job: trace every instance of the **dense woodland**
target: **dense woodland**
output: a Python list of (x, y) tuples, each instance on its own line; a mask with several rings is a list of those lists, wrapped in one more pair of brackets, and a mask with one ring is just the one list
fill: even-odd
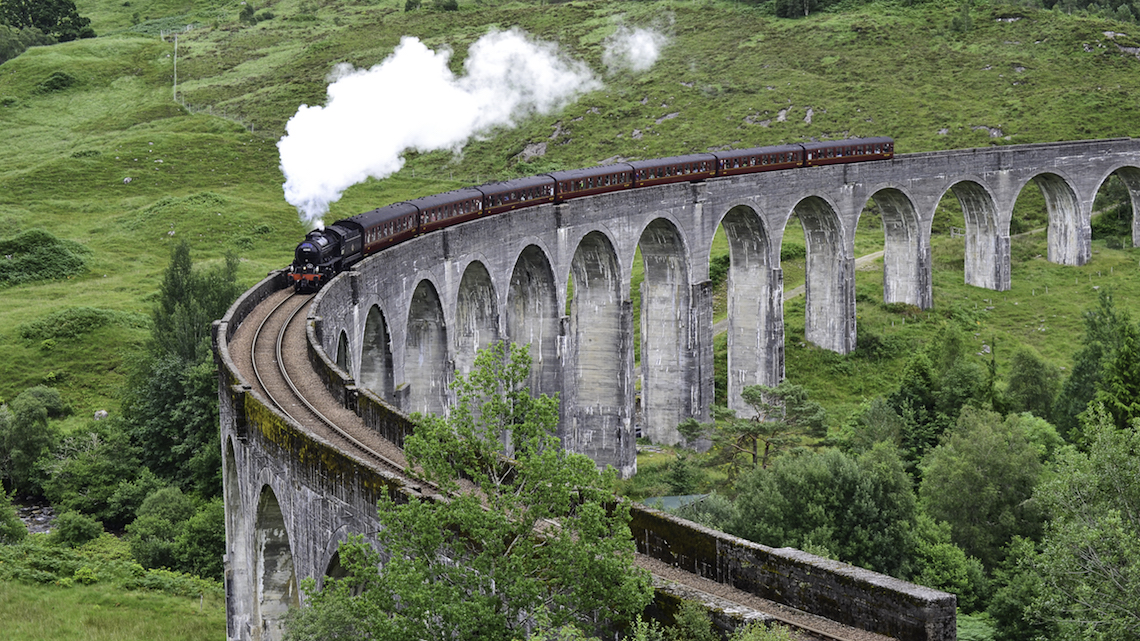
[[(890, 135), (907, 151), (1134, 135), (1140, 75), (1134, 32), (1140, 11), (1132, 2), (833, 2), (821, 1), (500, 3), (363, 0), (190, 1), (132, 0), (0, 0), (0, 123), (9, 138), (0, 153), (0, 417), (0, 602), (1, 620), (20, 621), (38, 593), (53, 603), (128, 602), (141, 592), (192, 603), (180, 615), (129, 614), (130, 622), (90, 624), (91, 611), (76, 604), (77, 629), (133, 625), (126, 638), (198, 638), (224, 635), (221, 583), (224, 537), (215, 371), (208, 329), (242, 290), (285, 262), (304, 230), (282, 197), (276, 143), (299, 104), (321, 104), (333, 64), (377, 65), (405, 34), (456, 51), (449, 67), (456, 73), (484, 25), (513, 24), (601, 70), (603, 42), (626, 25), (656, 29), (669, 43), (649, 72), (598, 71), (604, 86), (555, 113), (532, 114), (470, 140), (464, 152), (409, 150), (402, 171), (349, 189), (332, 216), (493, 179), (634, 158), (846, 136)], [(341, 561), (354, 572), (320, 595), (292, 623), (297, 640), (372, 629), (378, 635), (563, 638), (600, 634), (620, 622), (634, 639), (706, 639), (711, 631), (699, 608), (686, 608), (670, 630), (636, 619), (648, 586), (628, 565), (592, 566), (591, 555), (625, 559), (631, 549), (620, 516), (593, 510), (615, 489), (632, 499), (699, 494), (680, 515), (768, 545), (795, 547), (958, 594), (961, 639), (1131, 638), (1140, 635), (1140, 457), (1139, 256), (1131, 246), (1132, 208), (1123, 180), (1112, 179), (1097, 196), (1093, 262), (1077, 269), (1045, 263), (1045, 201), (1027, 185), (1011, 222), (1013, 289), (999, 294), (962, 285), (961, 210), (949, 195), (933, 222), (934, 310), (882, 303), (881, 272), (857, 274), (858, 350), (842, 357), (804, 343), (802, 299), (785, 305), (787, 382), (744, 392), (762, 421), (713, 407), (715, 423), (683, 423), (686, 448), (642, 443), (638, 476), (622, 482), (558, 451), (548, 434), (556, 402), (524, 399), (510, 349), (486, 360), (484, 376), (457, 382), (469, 409), (446, 422), (428, 416), (408, 452), (439, 482), (483, 477), (485, 495), (534, 520), (555, 514), (573, 524), (554, 556), (524, 547), (527, 520), (488, 520), (475, 505), (457, 501), (455, 513), (420, 505), (388, 512), (395, 537), (387, 543), (411, 559), (460, 550), (482, 571), (458, 577), (451, 568), (407, 562), (377, 574), (374, 553), (360, 543), (346, 548)], [(496, 466), (501, 425), (533, 429), (517, 453), (533, 476), (506, 477)], [(780, 253), (788, 289), (803, 279), (804, 245), (793, 220)], [(58, 514), (51, 535), (28, 535), (14, 509), (29, 503), (50, 504)], [(493, 539), (519, 541), (506, 568), (478, 540), (431, 538), (440, 532), (495, 532)], [(857, 255), (882, 249), (881, 221), (872, 202), (855, 232)], [(731, 259), (722, 242), (708, 259), (719, 318)], [(448, 603), (449, 628), (428, 630), (412, 605)], [(581, 491), (569, 513), (565, 495), (517, 491), (520, 487), (572, 487)], [(641, 265), (633, 265), (630, 289), (636, 316)], [(717, 393), (723, 397), (724, 346), (718, 345)], [(782, 632), (752, 629), (740, 639), (779, 638)], [(82, 638), (64, 623), (50, 632), (55, 638)], [(39, 625), (12, 629), (16, 639), (41, 634)], [(540, 142), (547, 151), (536, 158), (521, 152)], [(380, 616), (404, 602), (403, 617)]]

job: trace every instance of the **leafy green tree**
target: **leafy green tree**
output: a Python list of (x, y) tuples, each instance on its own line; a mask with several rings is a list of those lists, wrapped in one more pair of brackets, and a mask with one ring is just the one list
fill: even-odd
[(1056, 425), (1066, 439), (1073, 442), (1080, 430), (1080, 414), (1084, 412), (1095, 395), (1106, 364), (1113, 356), (1118, 348), (1121, 329), (1129, 320), (1116, 311), (1113, 295), (1108, 290), (1100, 290), (1096, 307), (1084, 313), (1085, 332), (1081, 340), (1082, 348), (1074, 355), (1071, 373), (1062, 386), (1052, 416)]
[(1086, 429), (1087, 454), (1070, 448), (1060, 454), (1056, 472), (1038, 488), (1035, 497), (1050, 518), (1032, 568), (1043, 580), (1042, 594), (1034, 603), (1046, 620), (1053, 620), (1060, 629), (1056, 639), (1127, 639), (1140, 637), (1140, 456), (1140, 431), (1117, 429), (1107, 411), (1095, 406)]
[(869, 400), (865, 399), (839, 430), (836, 440), (838, 445), (847, 453), (857, 455), (870, 450), (878, 443), (886, 442), (900, 448), (902, 441), (902, 435), (906, 428), (905, 423), (895, 410), (883, 397), (879, 396)]
[(1034, 542), (1020, 537), (1015, 537), (1008, 547), (1005, 561), (994, 573), (994, 582), (997, 586), (989, 601), (987, 611), (994, 623), (995, 637), (1004, 641), (1033, 641), (1058, 638), (1059, 631), (1055, 622), (1043, 618), (1034, 604), (1044, 596), (1045, 583), (1033, 567), (1037, 551)]
[(77, 8), (72, 0), (0, 0), (0, 22), (18, 28), (34, 28), (57, 37), (59, 41), (65, 42), (81, 38), (93, 38), (96, 34), (90, 26), (90, 20), (79, 15)]
[(923, 464), (923, 476), (919, 494), (926, 513), (936, 520), (951, 523), (952, 540), (970, 556), (978, 558), (989, 569), (1002, 561), (1005, 547), (1014, 535), (1033, 537), (1040, 534), (1041, 518), (1030, 499), (1042, 473), (1042, 465), (1038, 451), (1029, 441), (1016, 414), (1004, 419), (997, 413), (965, 407), (955, 428), (946, 434), (943, 442), (928, 455)]
[(793, 442), (805, 432), (815, 436), (823, 436), (825, 412), (819, 404), (808, 400), (808, 393), (805, 388), (785, 380), (775, 387), (761, 385), (745, 386), (740, 397), (752, 408), (753, 416), (746, 418), (737, 417), (734, 411), (721, 407), (714, 407), (717, 424), (714, 440), (731, 461), (741, 454), (749, 456), (752, 466), (768, 467), (772, 455)]
[(70, 547), (78, 547), (100, 536), (104, 530), (102, 523), (89, 516), (72, 511), (66, 511), (56, 517), (50, 537), (50, 541), (55, 544)]
[(1116, 426), (1121, 429), (1129, 429), (1140, 415), (1140, 327), (1125, 320), (1119, 328), (1118, 346), (1113, 354), (1105, 363), (1101, 379), (1098, 383), (1093, 402), (1101, 404), (1112, 418)]
[(217, 496), (221, 490), (216, 369), (210, 349), (209, 334), (212, 321), (222, 316), (241, 291), (236, 281), (238, 262), (235, 256), (228, 255), (223, 264), (207, 269), (193, 269), (189, 245), (183, 241), (174, 247), (170, 264), (164, 275), (153, 317), (152, 334), (145, 353), (134, 366), (123, 399), (123, 411), (131, 441), (139, 448), (142, 462), (160, 477), (206, 497)]
[(564, 451), (553, 434), (558, 422), (557, 398), (532, 397), (526, 387), (531, 363), (525, 346), (499, 342), (479, 353), (472, 374), (458, 379), (453, 386), (457, 400), (447, 417), (422, 416), (404, 445), (410, 464), (451, 497), (446, 500), (411, 499), (402, 505), (387, 497), (380, 500), (378, 542), (389, 557), (380, 569), (378, 554), (360, 540), (340, 546), (340, 558), (349, 575), (342, 579), (327, 579), (324, 590), (310, 594), (308, 607), (292, 612), (287, 626), (289, 639), (359, 638), (388, 639), (500, 639), (525, 636), (533, 617), (542, 615), (554, 630), (570, 623), (590, 632), (627, 622), (643, 610), (652, 595), (647, 575), (633, 565), (634, 546), (628, 527), (629, 507), (613, 501), (614, 471), (599, 472), (589, 458)]
[(895, 576), (906, 576), (910, 573), (914, 543), (912, 535), (917, 516), (916, 500), (911, 482), (894, 447), (884, 443), (855, 459), (835, 449), (778, 458), (769, 469), (754, 468), (738, 482), (737, 517), (728, 527), (729, 532), (768, 546), (826, 549), (840, 560)]
[(976, 558), (967, 556), (963, 550), (952, 542), (950, 523), (937, 522), (924, 513), (919, 513), (916, 535), (915, 566), (910, 579), (919, 584), (953, 593), (957, 596), (959, 608), (966, 612), (975, 612), (983, 606), (987, 593), (987, 583), (984, 566)]
[(21, 28), (0, 24), (0, 64), (18, 56), (30, 47), (48, 45), (56, 43), (56, 39), (34, 27)]
[(124, 481), (136, 478), (140, 472), (137, 450), (130, 443), (127, 435), (115, 420), (92, 422), (87, 428), (64, 438), (44, 467), (48, 477), (43, 484), (45, 495), (57, 509), (81, 512), (99, 519), (110, 529), (121, 529), (134, 518), (138, 505), (124, 506), (115, 497)]
[(1055, 400), (1060, 388), (1060, 374), (1058, 369), (1043, 360), (1027, 348), (1022, 347), (1015, 351), (1011, 364), (1011, 371), (1005, 396), (1010, 410), (1014, 412), (1030, 412), (1034, 415), (1050, 421)]
[(142, 565), (147, 568), (159, 568), (180, 569), (177, 539), (182, 532), (185, 524), (196, 512), (192, 499), (184, 494), (176, 487), (168, 487), (159, 490), (148, 496), (138, 510), (137, 517), (127, 528), (132, 556)]
[(201, 507), (186, 521), (175, 539), (175, 554), (181, 570), (201, 577), (220, 579), (223, 577), (223, 555), (225, 548), (224, 505), (222, 499), (216, 498), (207, 502)]
[(38, 466), (40, 459), (48, 454), (58, 437), (57, 430), (48, 420), (65, 416), (69, 411), (56, 389), (39, 386), (22, 391), (9, 405), (0, 405), (0, 478), (10, 489), (28, 493), (42, 492), (43, 475)]

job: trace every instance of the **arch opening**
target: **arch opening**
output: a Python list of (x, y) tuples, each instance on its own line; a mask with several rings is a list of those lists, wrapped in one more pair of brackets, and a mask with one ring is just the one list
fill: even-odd
[(565, 433), (561, 435), (564, 448), (589, 456), (600, 467), (611, 464), (624, 476), (632, 474), (635, 464), (631, 418), (628, 414), (628, 400), (631, 396), (632, 362), (631, 346), (627, 338), (632, 328), (630, 305), (622, 299), (620, 267), (616, 252), (610, 240), (601, 232), (591, 232), (581, 240), (572, 260), (568, 291), (573, 287), (573, 295), (567, 299), (568, 330), (567, 343), (572, 346), (570, 374), (576, 380), (568, 388), (568, 394), (573, 394), (564, 407)]
[(817, 196), (811, 196), (799, 202), (793, 209), (803, 228), (806, 250), (805, 295), (805, 339), (818, 346), (844, 355), (855, 348), (853, 259), (843, 241), (842, 225), (836, 212), (829, 203)]
[(1008, 229), (999, 229), (997, 208), (993, 198), (983, 186), (974, 181), (962, 181), (951, 186), (951, 190), (958, 201), (965, 225), (964, 274), (966, 284), (1004, 292), (1010, 288), (1009, 240)]
[(253, 546), (256, 551), (255, 578), (257, 613), (255, 620), (262, 641), (279, 641), (284, 635), (284, 621), (289, 609), (299, 606), (299, 594), (290, 542), (280, 505), (272, 489), (267, 484), (262, 490), (258, 504)]
[(1092, 209), (1094, 214), (1090, 223), (1092, 240), (1103, 240), (1109, 249), (1120, 249), (1140, 246), (1140, 217), (1136, 216), (1140, 209), (1140, 167), (1122, 167), (1116, 171), (1103, 181), (1097, 192)]
[(446, 411), (448, 387), (451, 370), (448, 359), (447, 336), (442, 307), (436, 288), (429, 280), (422, 280), (417, 285), (412, 297), (408, 314), (404, 370), (405, 379), (408, 387), (408, 411), (430, 413), (442, 413)]
[(388, 326), (384, 315), (378, 305), (373, 305), (368, 312), (362, 339), (359, 383), (364, 387), (371, 390), (383, 399), (390, 402), (394, 399), (394, 388), (393, 359)]
[(507, 335), (512, 342), (529, 345), (532, 364), (529, 385), (532, 394), (553, 394), (561, 391), (558, 340), (560, 336), (560, 316), (557, 301), (557, 290), (552, 268), (546, 255), (538, 246), (530, 245), (521, 252), (513, 269), (508, 293), (507, 316)]
[(645, 276), (640, 286), (640, 310), (642, 434), (656, 443), (675, 444), (681, 441), (677, 426), (681, 420), (702, 413), (691, 406), (693, 399), (700, 398), (699, 384), (693, 371), (695, 340), (691, 333), (693, 326), (689, 271), (685, 244), (678, 229), (668, 221), (657, 218), (647, 226), (639, 240)]
[(493, 283), (486, 267), (481, 262), (472, 262), (465, 270), (459, 286), (456, 305), (456, 328), (455, 332), (456, 352), (455, 358), (457, 372), (463, 376), (472, 371), (476, 354), (481, 349), (498, 340), (498, 322), (497, 299)]
[(757, 211), (747, 206), (735, 206), (722, 218), (721, 227), (729, 248), (729, 262), (725, 295), (728, 321), (725, 398), (718, 400), (743, 416), (752, 409), (740, 398), (744, 387), (757, 384), (776, 386), (784, 376), (783, 313), (783, 292), (782, 269), (773, 266), (770, 238)]
[(347, 373), (351, 376), (351, 371), (349, 365), (350, 360), (349, 351), (349, 342), (346, 330), (341, 330), (338, 337), (336, 356), (335, 360), (338, 367), (343, 371)]
[[(1090, 237), (1087, 221), (1082, 220), (1079, 204), (1074, 190), (1064, 178), (1052, 172), (1036, 175), (1032, 180), (1037, 186), (1044, 201), (1044, 208), (1047, 219), (1048, 239), (1047, 259), (1051, 262), (1064, 265), (1081, 265), (1087, 263), (1091, 256)], [(1024, 189), (1015, 202), (1014, 216), (1027, 193)], [(1031, 210), (1042, 211), (1038, 205)], [(1011, 232), (1015, 232), (1011, 220)], [(1024, 216), (1017, 216), (1020, 221)]]
[[(916, 210), (910, 198), (898, 189), (889, 188), (875, 192), (863, 213), (881, 219), (883, 270), (883, 302), (888, 303), (903, 303), (922, 308), (932, 308), (929, 240), (923, 235)], [(866, 250), (860, 249), (860, 234), (857, 228), (856, 239), (856, 256), (865, 255)], [(863, 227), (863, 214), (859, 226)]]

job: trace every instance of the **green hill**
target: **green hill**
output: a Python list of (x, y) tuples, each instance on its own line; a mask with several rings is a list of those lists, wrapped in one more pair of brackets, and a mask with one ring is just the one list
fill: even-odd
[[(889, 134), (900, 152), (1131, 135), (1137, 122), (1140, 69), (1129, 24), (1002, 4), (978, 4), (966, 33), (952, 28), (962, 9), (957, 3), (875, 3), (793, 20), (773, 17), (769, 5), (714, 2), (461, 3), (458, 11), (406, 10), (399, 2), (288, 0), (258, 3), (243, 22), (238, 2), (179, 0), (86, 0), (77, 3), (100, 37), (32, 49), (0, 66), (0, 241), (37, 228), (83, 248), (84, 269), (53, 280), (0, 285), (5, 303), (0, 309), (0, 398), (45, 381), (60, 388), (81, 415), (115, 405), (127, 355), (147, 334), (136, 315), (148, 312), (173, 239), (190, 239), (196, 260), (219, 260), (227, 250), (242, 256), (241, 278), (249, 284), (286, 262), (304, 229), (282, 195), (276, 143), (299, 104), (323, 104), (327, 76), (336, 62), (368, 67), (383, 61), (404, 34), (417, 36), (431, 48), (450, 47), (452, 71), (461, 72), (468, 46), (492, 27), (517, 27), (536, 38), (556, 42), (566, 54), (589, 64), (605, 84), (554, 115), (534, 117), (471, 142), (459, 157), (446, 152), (409, 153), (406, 168), (389, 179), (353, 186), (329, 213), (333, 219), (404, 198), (513, 175), (590, 165), (615, 156), (637, 158), (812, 139)], [(1014, 292), (999, 294), (962, 286), (961, 257), (948, 238), (936, 241), (936, 311), (919, 316), (935, 321), (951, 310), (995, 307), (979, 317), (981, 336), (997, 335), (1000, 347), (1026, 340), (1051, 361), (1066, 364), (1089, 287), (1061, 290), (1061, 284), (1094, 278), (1127, 294), (1136, 280), (1118, 275), (1135, 261), (1133, 252), (1096, 246), (1093, 263), (1083, 268), (1054, 267), (1035, 259), (1042, 238), (1015, 242)], [(803, 315), (794, 302), (788, 305), (788, 375), (833, 392), (826, 402), (837, 411), (880, 389), (902, 362), (842, 358), (798, 346), (796, 317)], [(659, 61), (646, 73), (605, 73), (602, 42), (621, 25), (653, 28), (669, 37)], [(922, 324), (877, 306), (876, 271), (859, 277), (860, 327), (878, 338), (922, 339)], [(93, 308), (105, 320), (70, 335), (47, 340), (20, 328), (75, 308)], [(1011, 305), (1042, 279), (1056, 281), (1049, 293), (1061, 308), (1047, 310), (1040, 295), (1031, 300), (1050, 330), (1025, 329), (1041, 320)], [(881, 248), (882, 234), (869, 224), (860, 236), (859, 254)], [(1040, 219), (1040, 198), (1030, 187), (1023, 206), (1026, 225)], [(528, 144), (547, 142), (545, 155), (523, 163), (518, 155)], [(417, 100), (409, 88), (394, 88), (387, 100)], [(801, 277), (793, 260), (785, 265), (789, 288)], [(948, 232), (956, 209), (951, 196), (941, 226)]]

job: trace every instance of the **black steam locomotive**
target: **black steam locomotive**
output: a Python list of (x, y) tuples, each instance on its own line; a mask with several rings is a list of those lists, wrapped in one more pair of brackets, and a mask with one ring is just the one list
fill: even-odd
[(873, 138), (788, 145), (679, 156), (557, 172), (466, 188), (390, 205), (338, 221), (323, 229), (311, 231), (297, 247), (289, 272), (297, 292), (314, 292), (338, 273), (373, 253), (415, 236), (480, 217), (499, 214), (522, 208), (614, 191), (678, 182), (694, 182), (716, 177), (811, 166), (889, 159), (893, 157), (894, 146), (892, 138)]

